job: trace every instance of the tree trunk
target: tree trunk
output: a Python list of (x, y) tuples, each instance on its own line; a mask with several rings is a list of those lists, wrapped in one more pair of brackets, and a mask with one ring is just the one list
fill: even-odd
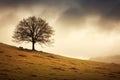
[(35, 42), (33, 40), (32, 45), (32, 50), (35, 50)]

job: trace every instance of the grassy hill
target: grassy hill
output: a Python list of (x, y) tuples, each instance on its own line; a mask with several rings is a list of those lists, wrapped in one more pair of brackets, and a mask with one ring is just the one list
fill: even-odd
[(52, 54), (38, 51), (35, 51), (25, 50), (14, 47), (0, 43), (0, 80), (120, 80), (120, 65), (111, 63), (110, 64), (106, 63), (95, 62), (91, 61), (80, 60), (71, 58), (64, 57)]

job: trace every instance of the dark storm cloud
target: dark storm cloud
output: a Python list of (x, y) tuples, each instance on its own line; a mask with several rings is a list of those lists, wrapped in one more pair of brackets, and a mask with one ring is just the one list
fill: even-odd
[(0, 0), (0, 6), (7, 6), (5, 7), (9, 6), (7, 7), (13, 6), (26, 5), (26, 6), (29, 5), (33, 5), (36, 4), (34, 5), (38, 4), (49, 5), (58, 5), (56, 4), (67, 2), (63, 0)]
[(116, 18), (120, 18), (120, 0), (82, 0), (80, 1), (79, 2), (79, 3), (85, 11), (85, 14), (96, 13), (96, 14), (100, 14), (104, 17), (109, 17), (118, 19)]
[(63, 14), (71, 17), (77, 16), (81, 16), (88, 15), (93, 13), (96, 14), (94, 13), (98, 14), (98, 13), (104, 16), (109, 16), (114, 18), (114, 17), (116, 18), (120, 17), (119, 14), (120, 16), (120, 0), (0, 0), (0, 5), (3, 6), (10, 7), (8, 6), (19, 5), (23, 5), (21, 4), (28, 6), (26, 5), (32, 4), (30, 5), (39, 4), (48, 5), (52, 5), (56, 7), (58, 5), (64, 4), (70, 8)]
[[(62, 26), (81, 26), (78, 24), (84, 24), (85, 20), (86, 17), (90, 16), (99, 15), (101, 19), (100, 20), (98, 24), (104, 27), (107, 26), (107, 27), (111, 25), (111, 22), (115, 22), (115, 23), (119, 21), (120, 19), (120, 0), (0, 0), (0, 6), (3, 7), (12, 7), (16, 8), (18, 6), (24, 6), (26, 7), (30, 5), (43, 5), (49, 7), (54, 6), (56, 9), (57, 7), (59, 12), (59, 9), (67, 8), (66, 11), (63, 12), (60, 16), (58, 20), (58, 23), (64, 24), (66, 24)], [(110, 25), (102, 25), (106, 23)], [(114, 26), (113, 24), (112, 26)]]
[(94, 13), (99, 13), (103, 15), (106, 15), (107, 17), (107, 14), (111, 14), (111, 11), (112, 13), (114, 9), (115, 11), (116, 12), (115, 8), (116, 9), (118, 10), (116, 11), (120, 11), (119, 8), (120, 8), (120, 4), (119, 0), (83, 0), (80, 2), (79, 0), (79, 3), (85, 11), (85, 14)]
[(63, 14), (66, 16), (72, 17), (81, 16), (92, 14), (100, 14), (105, 17), (118, 18), (120, 18), (120, 0), (0, 0), (0, 5), (2, 6), (6, 6), (6, 7), (17, 5), (15, 6), (19, 5), (23, 5), (21, 4), (28, 6), (26, 5), (32, 4), (30, 5), (39, 4), (48, 5), (52, 5), (56, 7), (58, 5), (64, 4), (70, 8)]
[(89, 16), (96, 16), (96, 15), (100, 16), (100, 19), (98, 23), (100, 27), (100, 28), (107, 29), (113, 29), (115, 27), (116, 29), (115, 25), (118, 24), (118, 23), (120, 19), (120, 0), (74, 0), (74, 4), (73, 2), (74, 5), (70, 5), (69, 9), (67, 9), (59, 20), (59, 21), (64, 24), (66, 23), (70, 25), (64, 25), (67, 26), (81, 26), (77, 24), (79, 23), (80, 24), (84, 24), (85, 20), (85, 18), (87, 18)]

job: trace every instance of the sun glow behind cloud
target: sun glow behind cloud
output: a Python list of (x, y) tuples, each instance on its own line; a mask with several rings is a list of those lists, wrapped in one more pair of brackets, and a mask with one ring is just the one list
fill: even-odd
[(71, 28), (71, 30), (69, 30), (66, 34), (66, 30), (60, 30), (60, 28), (57, 28), (56, 30), (56, 34), (54, 47), (49, 48), (45, 48), (44, 50), (50, 52), (56, 53), (62, 55), (71, 57), (75, 58), (88, 59), (91, 57), (101, 56), (105, 55), (103, 56), (119, 54), (120, 53), (115, 50), (118, 48), (114, 48), (118, 45), (119, 47), (119, 44), (118, 44), (120, 40), (119, 34), (114, 31), (108, 32), (100, 31), (96, 28), (97, 26), (93, 24), (94, 20), (98, 20), (99, 17), (94, 18), (90, 17), (88, 17), (86, 21), (86, 26), (85, 24), (83, 29), (75, 29)]
[[(114, 50), (112, 50), (116, 48), (113, 48), (117, 45), (118, 45), (120, 39), (119, 35), (115, 35), (117, 34), (113, 32), (113, 33), (108, 34), (103, 32), (102, 34), (102, 32), (98, 32), (93, 28), (85, 28), (81, 30), (74, 30), (71, 32), (66, 36), (62, 36), (62, 33), (60, 38), (59, 36), (59, 39), (56, 38), (57, 42), (56, 40), (55, 47), (58, 48), (59, 48), (60, 53), (67, 56), (76, 57), (78, 58), (82, 56), (87, 58), (89, 57), (98, 56), (102, 56), (104, 55), (105, 56), (114, 54), (112, 53), (116, 54), (120, 54), (118, 53), (114, 53)], [(64, 54), (65, 53), (67, 54)]]

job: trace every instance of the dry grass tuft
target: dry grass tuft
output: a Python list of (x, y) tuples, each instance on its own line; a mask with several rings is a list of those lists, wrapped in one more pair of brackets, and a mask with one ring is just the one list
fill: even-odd
[(37, 75), (36, 74), (32, 74), (31, 77), (37, 77)]
[(2, 51), (0, 51), (0, 53), (5, 53)]
[(18, 56), (23, 57), (27, 57), (27, 56), (23, 54), (19, 54)]
[(54, 69), (52, 70), (64, 71), (66, 70), (64, 69), (59, 67), (55, 67), (51, 69)]

